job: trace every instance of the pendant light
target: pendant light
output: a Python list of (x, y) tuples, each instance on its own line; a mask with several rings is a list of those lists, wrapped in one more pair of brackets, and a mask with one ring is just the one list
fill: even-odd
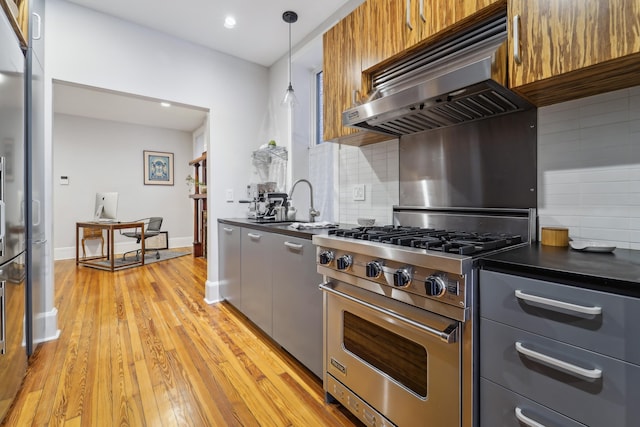
[(294, 92), (291, 81), (292, 81), (291, 52), (292, 49), (291, 44), (291, 24), (296, 22), (298, 18), (297, 12), (289, 11), (285, 11), (282, 16), (282, 18), (285, 22), (289, 24), (289, 83), (283, 99), (281, 104), (286, 107), (290, 108), (295, 107), (298, 103), (297, 99)]

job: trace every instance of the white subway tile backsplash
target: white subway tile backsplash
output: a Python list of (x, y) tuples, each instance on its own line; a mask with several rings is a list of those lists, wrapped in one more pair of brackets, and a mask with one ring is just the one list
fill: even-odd
[(539, 133), (544, 129), (539, 124), (538, 146), (554, 146), (561, 143), (566, 143), (570, 146), (571, 143), (578, 143), (580, 140), (580, 131), (579, 127), (574, 128), (561, 131), (554, 132), (543, 134)]
[(545, 193), (548, 195), (560, 195), (575, 194), (579, 192), (581, 188), (581, 183), (557, 183), (552, 185), (546, 185), (544, 188)]
[(539, 206), (539, 225), (563, 225), (569, 227), (571, 236), (610, 242), (614, 242), (616, 246), (640, 249), (640, 87), (621, 90), (539, 109), (538, 136)]
[(625, 230), (629, 229), (630, 225), (630, 218), (602, 217), (585, 216), (581, 218), (580, 226), (584, 228), (597, 228), (604, 229), (621, 230)]
[(593, 194), (611, 193), (612, 194), (622, 194), (631, 192), (631, 183), (628, 181), (602, 181), (600, 182), (593, 181), (589, 182), (585, 182), (580, 184), (579, 189), (582, 193)]

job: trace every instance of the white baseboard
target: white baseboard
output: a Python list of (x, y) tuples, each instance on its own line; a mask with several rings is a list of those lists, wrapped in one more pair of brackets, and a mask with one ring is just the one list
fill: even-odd
[(38, 344), (39, 343), (55, 340), (59, 338), (61, 332), (57, 327), (58, 323), (57, 318), (58, 309), (54, 307), (51, 311), (44, 313), (38, 313), (34, 318), (33, 331), (34, 343)]
[(219, 290), (219, 281), (211, 281), (207, 280), (205, 287), (205, 296), (204, 301), (208, 304), (214, 304), (221, 301)]
[[(75, 245), (70, 247), (66, 247), (54, 248), (54, 260), (75, 259), (76, 253)], [(178, 237), (176, 238), (169, 238), (169, 248), (177, 248), (192, 247), (193, 243), (193, 237)], [(136, 251), (140, 246), (133, 241), (129, 242), (115, 242), (114, 254), (121, 254), (130, 251)], [(93, 256), (100, 255), (100, 247), (99, 242), (91, 241), (85, 245), (88, 256)], [(80, 250), (80, 256), (82, 256), (81, 249)]]

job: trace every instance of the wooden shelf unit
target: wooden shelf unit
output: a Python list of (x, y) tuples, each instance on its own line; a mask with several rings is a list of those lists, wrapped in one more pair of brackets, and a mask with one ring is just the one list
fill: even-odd
[(194, 226), (193, 257), (207, 257), (207, 196), (206, 192), (201, 192), (200, 184), (206, 185), (207, 167), (207, 154), (205, 151), (201, 156), (189, 162), (189, 165), (195, 168), (194, 178), (195, 182), (195, 193), (189, 196), (194, 202)]

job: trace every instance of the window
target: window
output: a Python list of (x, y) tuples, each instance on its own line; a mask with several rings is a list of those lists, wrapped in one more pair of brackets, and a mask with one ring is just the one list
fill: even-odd
[(322, 70), (315, 73), (315, 143), (316, 145), (320, 144), (324, 142), (323, 135), (323, 74)]

